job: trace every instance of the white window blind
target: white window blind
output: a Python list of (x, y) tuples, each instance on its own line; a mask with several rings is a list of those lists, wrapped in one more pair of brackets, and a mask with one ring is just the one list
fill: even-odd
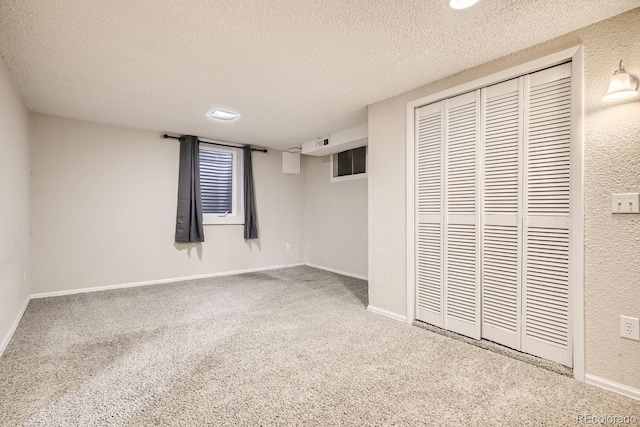
[(199, 152), (200, 158), (200, 175), (201, 197), (204, 224), (244, 224), (243, 199), (243, 174), (241, 168), (242, 149), (223, 148), (201, 145)]
[(232, 203), (233, 179), (233, 156), (231, 153), (200, 149), (200, 176), (202, 207), (203, 213), (214, 214), (219, 214), (232, 213), (233, 209)]

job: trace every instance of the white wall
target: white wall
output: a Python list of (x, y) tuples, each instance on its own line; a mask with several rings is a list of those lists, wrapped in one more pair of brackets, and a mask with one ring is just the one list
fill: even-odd
[(585, 219), (585, 287), (586, 369), (587, 373), (640, 389), (640, 342), (619, 338), (619, 314), (640, 317), (640, 215), (613, 216), (610, 212), (612, 193), (640, 191), (640, 103), (636, 97), (635, 101), (606, 106), (600, 99), (606, 91), (609, 79), (620, 59), (624, 59), (630, 72), (640, 76), (640, 33), (636, 30), (640, 17), (640, 8), (629, 12), (490, 63), (461, 73), (370, 106), (369, 115), (369, 295), (371, 305), (402, 315), (406, 313), (405, 159), (406, 127), (405, 109), (408, 102), (578, 44), (584, 45), (585, 93), (584, 151)]
[[(29, 268), (30, 262), (30, 228), (29, 183), (30, 179), (28, 141), (28, 113), (17, 90), (13, 84), (8, 70), (0, 58), (0, 236), (0, 353), (2, 352), (13, 324), (25, 303), (30, 292)], [(28, 280), (23, 279), (26, 270)]]
[[(253, 159), (258, 221), (260, 239), (250, 244), (243, 240), (243, 225), (205, 225), (205, 242), (201, 244), (174, 244), (178, 173), (179, 141), (165, 140), (157, 133), (133, 130), (39, 115), (31, 115), (33, 237), (33, 293), (40, 293), (190, 276), (304, 262), (304, 181), (302, 175), (289, 175), (281, 173), (281, 152), (270, 150), (268, 154), (254, 152)], [(291, 253), (285, 253), (285, 242), (291, 243)]]
[(305, 182), (305, 259), (307, 263), (362, 277), (367, 277), (368, 241), (367, 235), (368, 229), (367, 178), (330, 183), (330, 156), (315, 157), (311, 156), (301, 156)]

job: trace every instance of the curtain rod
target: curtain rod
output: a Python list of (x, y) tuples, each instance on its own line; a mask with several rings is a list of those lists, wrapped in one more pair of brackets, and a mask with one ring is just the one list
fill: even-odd
[[(200, 139), (198, 139), (199, 142), (207, 144), (221, 146), (235, 148), (242, 148), (241, 144), (236, 145), (224, 144), (225, 143), (216, 142), (204, 141)], [(180, 138), (181, 137), (171, 136), (167, 134), (163, 134), (163, 138), (168, 139), (174, 139), (179, 140)], [(255, 151), (267, 153), (267, 149), (265, 149), (251, 148), (251, 151)]]

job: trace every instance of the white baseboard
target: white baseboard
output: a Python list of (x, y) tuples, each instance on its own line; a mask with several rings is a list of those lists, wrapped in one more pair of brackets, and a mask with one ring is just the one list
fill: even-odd
[(310, 263), (306, 263), (304, 264), (310, 267), (327, 271), (346, 276), (351, 277), (362, 280), (368, 280), (367, 276), (360, 275), (346, 272), (331, 268), (317, 265)]
[(385, 316), (398, 321), (405, 323), (407, 323), (407, 317), (390, 311), (379, 308), (369, 305), (368, 304), (367, 309), (368, 310), (374, 313)]
[(1, 357), (17, 328), (27, 307), (30, 300), (30, 298), (28, 295), (21, 308), (17, 314), (11, 327), (4, 337), (0, 343), (0, 355)]
[(618, 393), (637, 400), (640, 400), (640, 389), (638, 389), (603, 378), (593, 375), (586, 373), (585, 376), (585, 382), (592, 385)]
[(32, 294), (29, 298), (34, 299), (51, 297), (111, 290), (127, 288), (163, 284), (198, 279), (217, 277), (272, 270), (300, 266), (304, 265), (304, 263), (297, 263), (293, 264), (253, 268), (249, 269), (196, 275), (146, 281), (86, 288)]

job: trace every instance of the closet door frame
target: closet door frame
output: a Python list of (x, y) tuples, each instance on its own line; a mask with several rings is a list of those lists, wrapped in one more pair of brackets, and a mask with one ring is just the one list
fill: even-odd
[(570, 306), (572, 330), (573, 368), (575, 380), (584, 381), (585, 371), (584, 292), (584, 210), (583, 109), (583, 46), (579, 45), (555, 53), (463, 84), (446, 90), (411, 101), (406, 104), (406, 225), (407, 259), (406, 267), (407, 281), (407, 322), (411, 323), (415, 320), (416, 306), (416, 236), (417, 229), (416, 174), (415, 111), (419, 107), (471, 91), (475, 90), (570, 61), (572, 69), (571, 136), (571, 176), (570, 225), (574, 235), (570, 242), (572, 268), (569, 275), (570, 285)]

